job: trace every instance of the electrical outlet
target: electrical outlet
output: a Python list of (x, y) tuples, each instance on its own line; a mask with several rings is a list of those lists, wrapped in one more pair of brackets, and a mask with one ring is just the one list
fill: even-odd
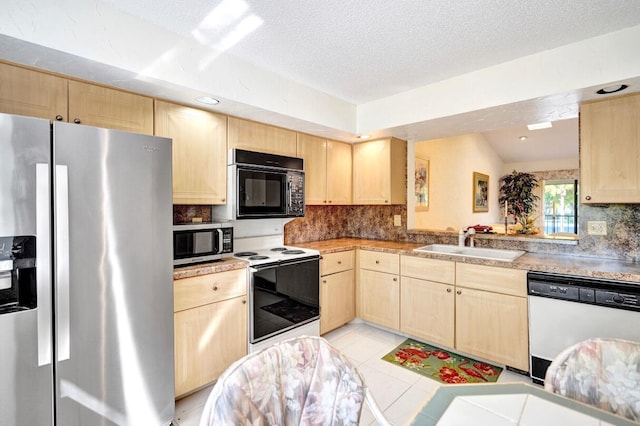
[(398, 227), (401, 226), (401, 215), (394, 215), (393, 219), (394, 221), (394, 226)]
[(587, 233), (590, 235), (607, 235), (607, 225), (605, 221), (588, 221), (587, 224)]

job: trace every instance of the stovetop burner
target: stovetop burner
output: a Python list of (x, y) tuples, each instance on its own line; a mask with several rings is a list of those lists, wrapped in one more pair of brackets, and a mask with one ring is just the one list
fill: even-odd
[(241, 257), (243, 257), (254, 256), (258, 254), (257, 252), (246, 251), (244, 252), (238, 252), (234, 254), (234, 256)]
[(238, 247), (238, 252), (234, 253), (234, 257), (248, 261), (251, 266), (254, 266), (270, 264), (276, 264), (280, 262), (288, 262), (307, 257), (319, 256), (318, 250), (304, 249), (293, 246), (288, 246), (274, 245), (274, 246), (262, 248), (246, 247)]
[(298, 249), (287, 249), (283, 251), (282, 250), (282, 254), (293, 255), (298, 254), (302, 254), (306, 253), (302, 250)]

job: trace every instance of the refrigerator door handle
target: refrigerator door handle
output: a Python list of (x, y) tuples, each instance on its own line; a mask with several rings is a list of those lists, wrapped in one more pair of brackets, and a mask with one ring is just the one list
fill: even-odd
[(63, 361), (69, 359), (70, 353), (70, 332), (69, 279), (69, 220), (68, 215), (69, 211), (68, 194), (68, 169), (66, 165), (55, 165), (55, 214), (56, 266), (55, 270), (56, 278), (56, 304), (57, 330), (57, 361)]
[(36, 269), (37, 313), (38, 367), (50, 364), (52, 360), (52, 310), (51, 293), (52, 289), (51, 274), (51, 258), (50, 247), (51, 241), (50, 216), (50, 192), (49, 165), (45, 163), (36, 163)]

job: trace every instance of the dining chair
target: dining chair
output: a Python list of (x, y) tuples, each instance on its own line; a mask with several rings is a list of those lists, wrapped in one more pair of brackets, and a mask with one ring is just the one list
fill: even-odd
[(635, 421), (640, 421), (640, 343), (620, 339), (606, 338), (595, 338), (580, 342), (569, 347), (555, 357), (546, 373), (545, 380), (545, 389), (552, 392), (589, 404)]
[(287, 340), (247, 355), (233, 364), (221, 375), (209, 395), (202, 414), (200, 426), (247, 425), (358, 425), (364, 402), (368, 406), (376, 421), (383, 426), (390, 426), (359, 373), (346, 357), (321, 337), (304, 336)]

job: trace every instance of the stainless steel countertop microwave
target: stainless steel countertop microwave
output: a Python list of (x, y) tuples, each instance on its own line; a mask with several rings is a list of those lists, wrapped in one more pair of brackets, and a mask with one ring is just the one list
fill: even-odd
[(194, 223), (192, 224), (184, 224), (174, 225), (173, 230), (173, 242), (174, 266), (187, 265), (217, 260), (231, 256), (233, 252), (233, 229), (232, 225), (225, 223)]

